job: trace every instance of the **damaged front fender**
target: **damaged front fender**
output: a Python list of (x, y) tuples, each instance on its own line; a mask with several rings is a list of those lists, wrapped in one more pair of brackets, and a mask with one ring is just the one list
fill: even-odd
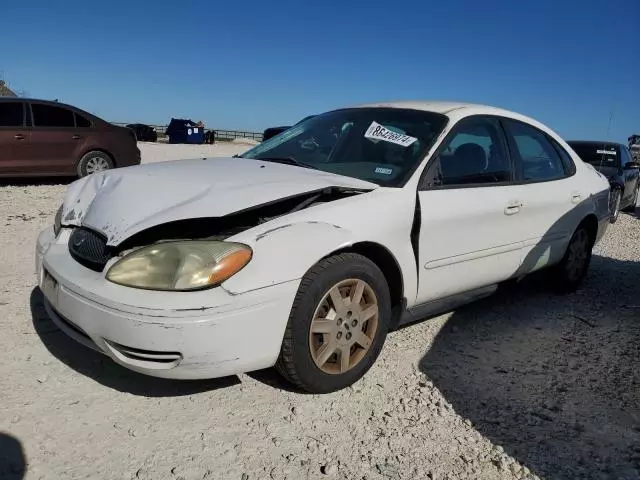
[(231, 294), (238, 294), (302, 278), (309, 268), (329, 253), (338, 250), (348, 247), (352, 244), (353, 233), (345, 228), (325, 222), (310, 221), (296, 223), (285, 224), (260, 233), (249, 243), (254, 252), (252, 261), (240, 272), (225, 282), (222, 287)]

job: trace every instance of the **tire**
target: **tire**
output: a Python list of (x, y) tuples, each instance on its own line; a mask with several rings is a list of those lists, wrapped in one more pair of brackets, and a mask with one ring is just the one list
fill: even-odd
[[(300, 389), (313, 393), (328, 393), (342, 389), (354, 383), (366, 373), (376, 360), (383, 346), (389, 327), (391, 315), (391, 304), (388, 284), (381, 270), (366, 257), (353, 253), (343, 253), (323, 259), (310, 269), (303, 278), (295, 298), (284, 336), (280, 354), (276, 367), (280, 374)], [(346, 299), (359, 294), (361, 300), (357, 306)], [(340, 307), (335, 309), (334, 297), (338, 302), (345, 301)], [(377, 313), (371, 314), (376, 310), (372, 305), (377, 302)], [(362, 346), (369, 342), (368, 349)]]
[(590, 233), (585, 224), (581, 224), (572, 235), (563, 258), (559, 264), (552, 268), (549, 273), (554, 289), (558, 293), (571, 293), (577, 290), (587, 275), (592, 255), (592, 250), (594, 242), (594, 238)]
[(628, 212), (626, 213), (631, 213), (635, 212), (637, 202), (640, 189), (640, 185), (638, 185), (635, 190), (633, 198), (631, 202), (623, 211)]
[(79, 177), (84, 177), (93, 173), (114, 168), (114, 162), (108, 154), (100, 151), (90, 151), (83, 156), (78, 163), (77, 168), (77, 173)]
[(611, 193), (610, 206), (610, 210), (611, 214), (610, 219), (610, 223), (612, 224), (616, 222), (619, 216), (622, 193), (619, 188), (615, 188)]

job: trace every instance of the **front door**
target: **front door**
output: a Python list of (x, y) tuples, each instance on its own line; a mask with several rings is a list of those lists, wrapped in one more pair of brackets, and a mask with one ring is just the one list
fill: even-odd
[(621, 146), (620, 149), (621, 155), (620, 160), (622, 171), (622, 176), (625, 182), (625, 186), (622, 200), (622, 204), (625, 205), (630, 204), (634, 198), (636, 189), (638, 185), (638, 180), (639, 172), (638, 168), (625, 168), (626, 164), (633, 162), (631, 155), (626, 146)]
[(503, 131), (498, 120), (490, 117), (473, 117), (459, 123), (449, 135), (425, 171), (418, 192), (421, 222), (418, 247), (418, 261), (419, 283), (416, 304), (422, 304), (497, 283), (515, 275), (520, 265), (522, 242), (521, 232), (522, 228), (520, 189), (513, 183), (514, 173)]
[(28, 172), (30, 158), (29, 157), (30, 130), (25, 123), (25, 104), (21, 101), (10, 100), (0, 102), (0, 173), (5, 174), (19, 174)]

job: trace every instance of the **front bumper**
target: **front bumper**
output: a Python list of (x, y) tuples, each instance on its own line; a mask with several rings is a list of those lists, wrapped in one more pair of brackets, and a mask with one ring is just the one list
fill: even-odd
[(118, 363), (132, 370), (158, 377), (182, 379), (213, 378), (270, 367), (276, 363), (289, 314), (299, 283), (294, 281), (236, 295), (229, 294), (223, 287), (195, 292), (158, 292), (129, 288), (113, 284), (104, 278), (104, 273), (96, 273), (77, 263), (68, 252), (67, 244), (69, 232), (64, 229), (56, 239), (51, 229), (46, 229), (39, 236), (36, 249), (36, 268), (40, 287), (46, 299), (45, 306), (53, 321), (68, 335), (80, 343), (106, 354)]

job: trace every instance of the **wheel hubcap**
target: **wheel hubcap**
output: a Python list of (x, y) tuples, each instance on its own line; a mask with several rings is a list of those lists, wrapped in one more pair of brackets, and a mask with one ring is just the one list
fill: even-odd
[(358, 279), (347, 279), (336, 284), (325, 294), (315, 311), (311, 325), (309, 335), (310, 352), (316, 366), (326, 373), (333, 374), (344, 373), (356, 366), (364, 357), (372, 343), (378, 328), (378, 300), (372, 288), (365, 281)]
[(86, 166), (86, 170), (88, 174), (106, 170), (110, 167), (106, 159), (102, 157), (97, 156), (95, 157), (91, 157), (87, 162)]
[(567, 264), (567, 273), (570, 280), (574, 281), (578, 280), (583, 273), (589, 256), (589, 238), (586, 231), (584, 229), (580, 229), (573, 238), (569, 246)]

